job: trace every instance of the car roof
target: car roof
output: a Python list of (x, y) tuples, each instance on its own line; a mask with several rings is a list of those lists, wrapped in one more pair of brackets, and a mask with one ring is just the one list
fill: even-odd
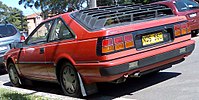
[(67, 12), (65, 13), (56, 15), (43, 20), (41, 23), (48, 22), (46, 21), (55, 20), (53, 19), (59, 18), (66, 14), (70, 13), (71, 12)]

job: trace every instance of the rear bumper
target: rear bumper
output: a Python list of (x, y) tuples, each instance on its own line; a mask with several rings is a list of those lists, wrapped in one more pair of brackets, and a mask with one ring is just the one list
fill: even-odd
[[(191, 40), (190, 40), (170, 45), (165, 47), (161, 47), (157, 49), (152, 50), (143, 52), (141, 53), (128, 56), (121, 58), (116, 59), (108, 61), (92, 63), (80, 63), (76, 65), (75, 65), (78, 71), (82, 76), (82, 77), (85, 82), (85, 83), (102, 82), (109, 82), (117, 79), (124, 76), (124, 75), (128, 75), (132, 74), (136, 72), (145, 72), (150, 70), (157, 69), (163, 67), (168, 64), (170, 64), (176, 61), (180, 60), (185, 57), (192, 53), (192, 52), (194, 49), (195, 45), (195, 41)], [(137, 66), (131, 66), (132, 64), (132, 62), (137, 62)]]
[(101, 69), (100, 67), (100, 74), (103, 76), (110, 76), (115, 75), (126, 72), (131, 70), (135, 70), (135, 69), (144, 67), (150, 65), (160, 62), (171, 59), (172, 58), (174, 58), (182, 55), (189, 54), (194, 50), (195, 45), (193, 44), (179, 49), (177, 49), (167, 52), (153, 56), (138, 60), (139, 61), (135, 61), (137, 62), (137, 66), (133, 67), (130, 67), (130, 63), (127, 63), (116, 66), (111, 67), (107, 68), (102, 67)]

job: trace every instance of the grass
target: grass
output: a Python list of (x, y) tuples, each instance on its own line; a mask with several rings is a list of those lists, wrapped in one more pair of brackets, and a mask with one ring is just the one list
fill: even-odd
[(42, 97), (38, 96), (34, 96), (33, 94), (22, 94), (15, 91), (4, 89), (0, 88), (0, 100), (50, 100), (47, 98)]

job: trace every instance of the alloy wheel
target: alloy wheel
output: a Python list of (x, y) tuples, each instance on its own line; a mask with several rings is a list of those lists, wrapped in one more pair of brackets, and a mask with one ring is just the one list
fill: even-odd
[(75, 93), (77, 86), (77, 81), (75, 76), (75, 72), (73, 71), (74, 70), (69, 67), (65, 67), (63, 73), (63, 83), (66, 90), (69, 94), (71, 94)]
[(65, 95), (71, 96), (74, 97), (80, 97), (82, 96), (81, 93), (80, 85), (78, 77), (77, 72), (73, 66), (73, 65), (69, 63), (65, 63), (60, 67), (62, 67), (60, 71), (61, 71), (60, 74), (60, 83), (63, 91)]
[(9, 64), (9, 73), (8, 71), (10, 79), (10, 80), (13, 85), (18, 86), (20, 85), (20, 79), (18, 75), (17, 71), (14, 65), (15, 64)]

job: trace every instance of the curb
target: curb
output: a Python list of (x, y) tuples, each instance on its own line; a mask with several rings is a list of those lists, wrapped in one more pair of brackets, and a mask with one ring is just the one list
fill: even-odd
[[(6, 89), (9, 90), (15, 91), (23, 95), (32, 95), (44, 97), (48, 99), (49, 100), (85, 100), (83, 99), (77, 98), (61, 95), (51, 93), (41, 92), (33, 90), (32, 90), (21, 88), (11, 86), (7, 86), (3, 84), (10, 82), (8, 81), (10, 80), (5, 79), (4, 81), (0, 81), (0, 88)], [(107, 99), (109, 100), (110, 98), (106, 98), (106, 96), (101, 96), (103, 97), (99, 96), (101, 97), (91, 98), (91, 100), (96, 100), (94, 99), (99, 100), (107, 100)], [(135, 99), (121, 97), (118, 97), (116, 98), (111, 99), (114, 100), (137, 100)]]

